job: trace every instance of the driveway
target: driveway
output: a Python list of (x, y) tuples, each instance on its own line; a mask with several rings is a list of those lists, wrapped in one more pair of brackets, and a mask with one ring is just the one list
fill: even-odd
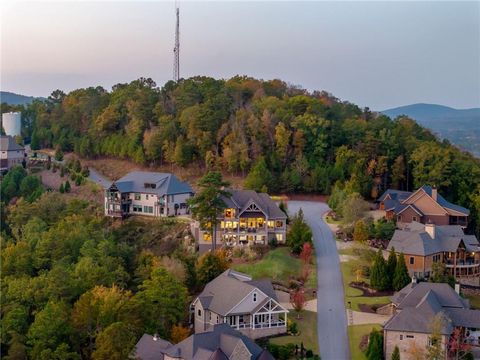
[(339, 259), (333, 234), (322, 218), (322, 214), (329, 210), (327, 204), (319, 202), (299, 201), (288, 201), (289, 214), (295, 214), (301, 207), (303, 211), (305, 219), (312, 230), (317, 260), (317, 288), (317, 315), (318, 337), (320, 353), (322, 360), (345, 360), (350, 359), (349, 340), (348, 342), (346, 310), (344, 303), (344, 291)]
[(98, 184), (104, 188), (105, 188), (111, 184), (112, 182), (100, 174), (99, 172), (92, 168), (89, 168), (89, 176), (88, 178), (92, 181)]

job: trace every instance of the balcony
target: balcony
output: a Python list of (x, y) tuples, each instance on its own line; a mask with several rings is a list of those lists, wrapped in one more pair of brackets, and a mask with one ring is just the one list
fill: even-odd
[(124, 213), (122, 211), (118, 210), (108, 210), (107, 213), (108, 216), (117, 217), (123, 217), (124, 215)]
[(472, 268), (480, 266), (480, 261), (471, 261), (467, 260), (467, 261), (460, 260), (455, 264), (451, 261), (447, 261), (445, 265), (446, 265), (447, 268), (454, 268), (456, 267), (457, 269), (466, 268)]
[(247, 328), (259, 329), (272, 328), (285, 327), (286, 325), (285, 321), (281, 320), (277, 320), (279, 321), (274, 321), (271, 323), (266, 322), (264, 323), (259, 323), (255, 324), (249, 323), (244, 323), (236, 325), (231, 325), (233, 328), (238, 329), (249, 329)]

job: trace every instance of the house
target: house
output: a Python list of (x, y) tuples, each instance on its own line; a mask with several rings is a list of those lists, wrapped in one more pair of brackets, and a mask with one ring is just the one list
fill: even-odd
[(216, 324), (225, 323), (253, 339), (284, 333), (287, 331), (287, 318), (288, 310), (281, 306), (271, 282), (267, 280), (254, 280), (248, 275), (228, 269), (223, 273), (206, 285), (203, 291), (191, 304), (195, 333), (200, 333), (212, 330)]
[(387, 249), (389, 250), (393, 248), (398, 253), (404, 253), (406, 264), (411, 276), (418, 278), (428, 278), (432, 270), (432, 265), (436, 262), (440, 262), (444, 264), (451, 275), (455, 276), (458, 280), (462, 281), (471, 278), (478, 278), (480, 275), (480, 245), (478, 239), (473, 235), (465, 235), (463, 228), (459, 225), (446, 225), (424, 224), (416, 222), (409, 223), (402, 229), (397, 229), (389, 243)]
[(387, 219), (396, 219), (398, 224), (400, 225), (414, 221), (422, 223), (432, 223), (438, 225), (459, 225), (466, 227), (468, 223), (469, 210), (463, 207), (451, 203), (438, 193), (437, 188), (425, 185), (412, 193), (403, 191), (392, 190), (388, 190), (378, 199), (379, 205), (379, 209), (385, 210)]
[(273, 356), (267, 351), (263, 349), (250, 339), (238, 331), (225, 324), (217, 324), (209, 331), (195, 334), (175, 345), (161, 339), (155, 335), (144, 334), (137, 344), (133, 352), (133, 358), (139, 360), (244, 360), (274, 360)]
[[(221, 216), (218, 217), (218, 222), (216, 234), (216, 240), (232, 246), (238, 245), (267, 244), (273, 239), (280, 243), (285, 243), (286, 239), (286, 224), (287, 216), (267, 194), (263, 193), (258, 193), (252, 190), (248, 190), (226, 189), (230, 195), (221, 197), (226, 206)], [(200, 228), (198, 222), (192, 223), (192, 232), (197, 240), (200, 248), (205, 247), (209, 247), (212, 241), (210, 232)]]
[(25, 158), (25, 149), (20, 145), (16, 143), (15, 139), (11, 136), (0, 136), (0, 171), (4, 171), (8, 170), (12, 167), (17, 165), (21, 165)]
[(432, 326), (436, 318), (442, 318), (439, 328), (442, 350), (446, 353), (449, 341), (454, 330), (458, 328), (465, 338), (466, 342), (478, 346), (480, 333), (477, 329), (480, 329), (480, 310), (470, 310), (468, 301), (464, 299), (446, 283), (433, 283), (423, 282), (419, 283), (413, 282), (398, 292), (391, 298), (394, 309), (394, 315), (384, 326), (384, 351), (386, 359), (390, 359), (395, 346), (399, 347), (401, 360), (419, 358), (413, 356), (413, 349), (424, 353), (431, 340)]
[(175, 175), (169, 173), (165, 173), (138, 171), (134, 171), (115, 181), (108, 185), (105, 190), (105, 215), (113, 217), (125, 217), (131, 215), (143, 215), (155, 217), (161, 217), (183, 215), (188, 214), (187, 200), (193, 196), (194, 192), (188, 183), (180, 181)]

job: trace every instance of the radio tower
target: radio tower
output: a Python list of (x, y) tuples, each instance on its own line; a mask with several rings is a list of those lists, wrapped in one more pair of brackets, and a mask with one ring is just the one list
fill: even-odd
[(180, 78), (180, 67), (179, 54), (180, 50), (179, 29), (179, 9), (176, 3), (175, 2), (176, 18), (176, 23), (175, 40), (174, 55), (174, 59), (173, 80), (177, 82), (178, 82)]

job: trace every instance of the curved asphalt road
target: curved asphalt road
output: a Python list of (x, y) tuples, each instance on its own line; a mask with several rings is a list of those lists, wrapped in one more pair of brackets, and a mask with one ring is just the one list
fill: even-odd
[(327, 224), (323, 221), (322, 216), (329, 209), (326, 203), (308, 201), (289, 201), (288, 206), (289, 212), (294, 215), (301, 207), (306, 221), (312, 230), (317, 260), (317, 319), (318, 337), (321, 359), (324, 360), (346, 360), (350, 359), (349, 343), (347, 332), (347, 326), (346, 311), (344, 303), (344, 293), (342, 277), (338, 253), (333, 235)]

